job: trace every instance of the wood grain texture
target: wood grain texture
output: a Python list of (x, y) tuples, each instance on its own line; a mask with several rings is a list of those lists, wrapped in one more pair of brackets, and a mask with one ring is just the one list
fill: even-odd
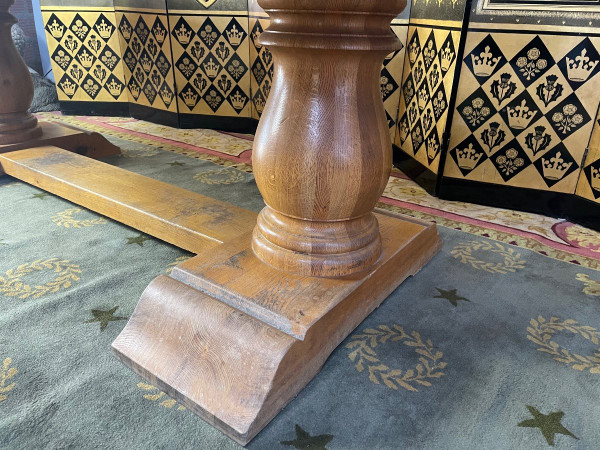
[(194, 253), (219, 245), (251, 230), (256, 220), (256, 213), (149, 178), (55, 147), (42, 147), (0, 154), (0, 169), (12, 176), (153, 236)]
[(0, 129), (0, 144), (8, 144), (25, 141), (38, 137), (43, 133), (37, 123), (37, 119), (27, 111), (32, 103), (34, 91), (33, 82), (28, 69), (13, 43), (11, 32), (12, 25), (17, 22), (16, 18), (7, 12), (15, 0), (0, 0)]
[(378, 2), (362, 0), (260, 0), (260, 4), (271, 17), (271, 24), (257, 41), (270, 50), (274, 59), (274, 83), (255, 137), (253, 155), (253, 165), (256, 181), (267, 206), (260, 214), (253, 238), (253, 252), (264, 262), (279, 269), (306, 275), (327, 277), (342, 276), (365, 270), (377, 261), (381, 253), (381, 242), (377, 222), (372, 212), (387, 183), (392, 165), (391, 142), (380, 89), (380, 71), (385, 56), (400, 48), (400, 42), (390, 28), (390, 23), (405, 6), (405, 0)]
[(120, 149), (98, 133), (83, 130), (67, 125), (50, 122), (40, 122), (39, 124), (42, 131), (42, 135), (36, 138), (26, 141), (9, 144), (0, 145), (0, 153), (10, 152), (23, 149), (46, 146), (54, 146), (96, 159), (117, 155), (121, 153)]
[(434, 225), (408, 219), (378, 215), (383, 243), (383, 257), (371, 270), (345, 278), (327, 279), (289, 274), (263, 264), (249, 248), (249, 234), (210, 250), (176, 267), (170, 277), (159, 276), (145, 291), (128, 323), (112, 347), (123, 362), (240, 444), (245, 445), (318, 373), (332, 351), (407, 277), (416, 274), (439, 249), (441, 244)]

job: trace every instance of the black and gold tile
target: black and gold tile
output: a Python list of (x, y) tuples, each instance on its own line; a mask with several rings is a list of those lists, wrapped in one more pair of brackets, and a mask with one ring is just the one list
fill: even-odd
[(456, 64), (460, 35), (460, 27), (456, 24), (441, 25), (434, 22), (427, 24), (418, 20), (418, 24), (411, 24), (408, 29), (407, 43), (399, 102), (398, 126), (394, 144), (406, 155), (434, 174), (437, 174), (444, 145), (449, 107), (454, 85)]
[(258, 42), (258, 38), (269, 25), (270, 21), (269, 17), (258, 4), (257, 0), (248, 0), (249, 16), (250, 44), (249, 48), (250, 54), (251, 89), (252, 93), (252, 117), (256, 119), (260, 119), (272, 87), (273, 77), (273, 58), (271, 52), (265, 47), (261, 46)]
[(174, 71), (168, 20), (165, 1), (117, 0), (115, 5), (125, 78), (131, 114), (133, 117), (174, 126), (179, 125)]
[(222, 0), (201, 2), (194, 0), (168, 0), (170, 30), (173, 52), (173, 61), (176, 84), (178, 88), (177, 102), (179, 107), (180, 123), (182, 127), (201, 127), (209, 121), (222, 129), (245, 128), (251, 132), (254, 128), (257, 122), (252, 119), (252, 110), (249, 21), (247, 1)]
[(112, 2), (95, 0), (82, 7), (80, 2), (60, 1), (42, 1), (42, 17), (44, 22), (49, 53), (56, 83), (58, 97), (64, 113), (78, 114), (128, 115), (128, 102), (125, 85), (125, 79), (117, 30), (116, 17)]
[(593, 119), (600, 99), (597, 95), (600, 84), (597, 78), (599, 38), (546, 33), (509, 33), (492, 30), (470, 30), (467, 37), (452, 126), (449, 157), (444, 168), (444, 177), (463, 179), (477, 182), (562, 193), (574, 193), (593, 124)]

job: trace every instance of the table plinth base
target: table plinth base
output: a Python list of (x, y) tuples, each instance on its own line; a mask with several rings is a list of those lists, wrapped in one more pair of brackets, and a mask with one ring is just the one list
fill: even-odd
[(406, 278), (415, 274), (435, 255), (441, 245), (435, 225), (410, 219), (377, 214), (383, 243), (383, 253), (378, 263), (367, 272), (343, 278), (317, 278), (291, 274), (269, 267), (255, 257), (250, 247), (251, 237), (248, 233), (178, 265), (169, 277), (160, 275), (147, 287), (127, 325), (112, 345), (122, 362), (240, 444), (245, 445), (269, 423), (319, 371), (333, 350)]
[(62, 124), (50, 122), (40, 122), (39, 124), (42, 131), (41, 135), (30, 140), (12, 144), (6, 144), (0, 145), (0, 154), (13, 151), (45, 146), (53, 146), (96, 159), (116, 155), (121, 153), (120, 148), (110, 143), (105, 137), (98, 133), (85, 131), (77, 128)]

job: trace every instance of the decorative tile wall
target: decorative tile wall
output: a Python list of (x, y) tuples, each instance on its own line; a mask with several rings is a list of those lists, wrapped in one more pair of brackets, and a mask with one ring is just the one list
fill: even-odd
[(401, 81), (401, 94), (399, 100), (399, 112), (397, 120), (397, 130), (394, 141), (396, 148), (395, 160), (415, 161), (427, 172), (437, 175), (442, 155), (448, 145), (446, 131), (448, 120), (448, 111), (452, 100), (461, 33), (465, 10), (465, 0), (441, 0), (437, 2), (414, 2), (411, 7), (403, 74)]
[(469, 31), (467, 38), (453, 121), (449, 155), (443, 176), (494, 184), (573, 194), (576, 187), (599, 101), (600, 83), (596, 75), (600, 69), (600, 38), (594, 37), (543, 33), (533, 30), (526, 33), (512, 32), (508, 34), (495, 29)]
[(429, 169), (432, 173), (437, 173), (443, 145), (454, 78), (460, 32), (452, 29), (441, 29), (431, 26), (411, 26), (408, 32), (408, 42), (404, 64), (404, 71), (402, 79), (402, 94), (400, 98), (400, 108), (398, 118), (398, 130), (395, 143), (405, 153)]
[(251, 82), (249, 58), (250, 46), (247, 0), (236, 1), (228, 0), (205, 1), (200, 3), (196, 0), (169, 0), (168, 5), (176, 84), (179, 89), (178, 97), (179, 111), (182, 116), (196, 115), (230, 117), (234, 119), (251, 117)]
[(252, 117), (256, 119), (260, 119), (272, 86), (273, 74), (273, 58), (271, 52), (257, 43), (258, 38), (271, 22), (268, 16), (258, 4), (257, 0), (249, 0), (249, 6), (250, 52), (251, 89), (252, 93)]
[(144, 119), (149, 119), (175, 126), (178, 124), (177, 113), (176, 89), (168, 18), (165, 12), (166, 8), (164, 0), (150, 5), (144, 1), (128, 1), (115, 2), (116, 15), (118, 22), (118, 29), (124, 66), (125, 77), (132, 116)]
[[(93, 109), (100, 109), (102, 113), (125, 112), (127, 108), (127, 97), (114, 9), (111, 4), (107, 7), (104, 2), (92, 2), (85, 9), (62, 1), (59, 5), (54, 5), (50, 2), (42, 2), (42, 11), (51, 62), (57, 85), (58, 97), (64, 109), (71, 112), (89, 112)], [(109, 107), (101, 109), (103, 105)]]

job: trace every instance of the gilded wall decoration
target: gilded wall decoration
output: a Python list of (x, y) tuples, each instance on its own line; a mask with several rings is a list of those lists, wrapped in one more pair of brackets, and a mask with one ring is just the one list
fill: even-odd
[(115, 15), (114, 8), (103, 8), (81, 11), (76, 6), (59, 8), (45, 5), (42, 10), (50, 59), (56, 82), (58, 98), (62, 102), (90, 102), (127, 103), (127, 96)]
[(250, 81), (248, 23), (247, 11), (229, 13), (225, 15), (170, 15), (170, 19), (173, 50), (173, 57), (176, 81), (179, 88), (178, 99), (180, 114), (195, 114), (240, 117), (250, 117), (251, 113), (250, 98)]
[(123, 10), (117, 9), (118, 28), (123, 58), (126, 83), (130, 103), (155, 110), (177, 113), (176, 91), (171, 50), (171, 42), (166, 14), (160, 14), (153, 12)]
[(449, 156), (446, 160), (444, 176), (474, 181), (572, 194), (575, 190), (598, 104), (596, 75), (600, 69), (600, 39), (594, 37), (528, 33), (505, 33), (474, 30), (468, 33), (453, 120)]
[[(440, 157), (444, 144), (444, 139), (448, 116), (448, 110), (452, 92), (460, 34), (459, 30), (439, 28), (433, 25), (410, 25), (408, 32), (408, 40), (404, 63), (404, 69), (398, 119), (398, 126), (395, 143), (403, 152), (420, 163), (434, 173), (438, 172)], [(474, 115), (482, 112), (476, 109), (472, 109)]]

